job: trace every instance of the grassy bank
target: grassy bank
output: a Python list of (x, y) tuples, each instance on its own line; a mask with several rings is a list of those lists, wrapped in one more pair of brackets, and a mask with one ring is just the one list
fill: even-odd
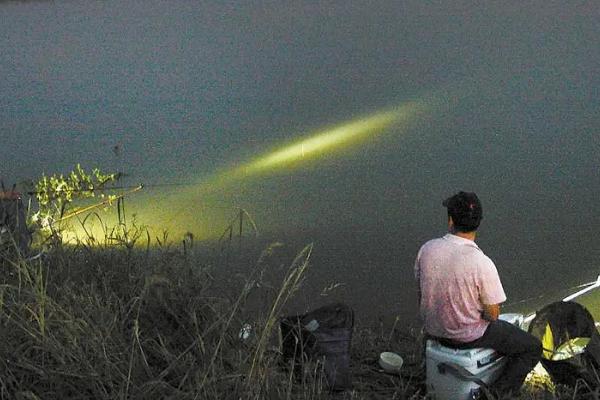
[[(42, 257), (29, 261), (16, 257), (4, 258), (0, 272), (0, 397), (8, 399), (387, 399), (424, 399), (424, 374), (420, 357), (420, 338), (415, 333), (405, 332), (399, 323), (389, 330), (356, 325), (352, 346), (353, 391), (333, 395), (327, 392), (317, 365), (307, 365), (301, 378), (294, 377), (281, 360), (278, 343), (278, 318), (287, 312), (286, 303), (302, 286), (303, 275), (310, 264), (311, 246), (299, 250), (297, 257), (289, 261), (276, 285), (263, 281), (276, 245), (267, 248), (257, 260), (243, 269), (247, 272), (241, 277), (217, 278), (223, 257), (199, 257), (187, 246), (169, 246), (164, 244), (153, 249), (139, 250), (120, 244), (109, 246), (58, 246)], [(377, 354), (387, 350), (398, 351), (407, 362), (400, 376), (384, 374), (377, 366)], [(521, 398), (596, 399), (597, 394), (565, 388), (558, 395), (532, 394)], [(240, 327), (249, 322), (253, 328), (247, 340), (239, 339)]]

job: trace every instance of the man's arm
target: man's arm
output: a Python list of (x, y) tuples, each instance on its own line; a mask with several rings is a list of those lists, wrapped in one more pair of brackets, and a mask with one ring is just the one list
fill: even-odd
[(482, 317), (483, 319), (491, 322), (497, 320), (499, 316), (500, 312), (500, 304), (496, 304), (488, 305), (484, 304), (483, 306)]
[(479, 284), (478, 286), (480, 291), (479, 295), (480, 301), (483, 306), (482, 314), (482, 318), (488, 321), (495, 321), (498, 319), (500, 312), (500, 304), (507, 300), (499, 277), (497, 269), (493, 262), (486, 256), (481, 262), (479, 266)]

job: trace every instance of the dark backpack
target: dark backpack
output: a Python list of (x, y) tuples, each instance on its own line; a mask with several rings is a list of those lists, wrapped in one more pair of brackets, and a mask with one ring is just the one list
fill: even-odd
[(280, 320), (281, 338), (281, 349), (284, 361), (292, 366), (296, 375), (301, 374), (304, 362), (312, 360), (322, 360), (324, 377), (329, 389), (335, 391), (350, 389), (352, 385), (350, 366), (350, 350), (354, 320), (354, 311), (345, 304), (336, 303), (327, 305), (304, 314), (284, 317)]

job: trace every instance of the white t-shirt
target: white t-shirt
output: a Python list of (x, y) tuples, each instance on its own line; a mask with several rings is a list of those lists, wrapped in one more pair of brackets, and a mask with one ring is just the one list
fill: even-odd
[(480, 338), (490, 323), (482, 318), (483, 305), (499, 304), (505, 301), (506, 297), (494, 263), (479, 248), (473, 241), (451, 234), (447, 234), (443, 237), (431, 240), (424, 244), (419, 251), (415, 263), (415, 276), (420, 286), (421, 297), (420, 312), (427, 333), (434, 336), (447, 338), (461, 342), (469, 342)]

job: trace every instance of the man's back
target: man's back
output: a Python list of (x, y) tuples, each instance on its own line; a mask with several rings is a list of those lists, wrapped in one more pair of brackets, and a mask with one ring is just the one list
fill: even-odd
[(481, 317), (484, 304), (496, 304), (504, 302), (506, 298), (495, 265), (479, 248), (473, 241), (452, 234), (448, 234), (443, 237), (429, 241), (420, 249), (415, 265), (415, 273), (419, 281), (421, 296), (420, 310), (427, 333), (434, 336), (443, 337), (462, 342), (469, 342), (477, 339), (483, 335), (489, 323)]
[(493, 384), (492, 390), (499, 394), (518, 390), (527, 374), (541, 358), (542, 348), (540, 341), (528, 333), (509, 323), (498, 319), (499, 307), (506, 299), (495, 265), (475, 244), (476, 232), (483, 217), (482, 205), (475, 193), (462, 191), (444, 200), (443, 204), (448, 210), (448, 234), (441, 238), (432, 240), (423, 245), (419, 251), (415, 264), (415, 272), (420, 291), (420, 309), (427, 335), (453, 340), (452, 346), (458, 345), (462, 348), (485, 347), (495, 349), (508, 358), (504, 372)]

